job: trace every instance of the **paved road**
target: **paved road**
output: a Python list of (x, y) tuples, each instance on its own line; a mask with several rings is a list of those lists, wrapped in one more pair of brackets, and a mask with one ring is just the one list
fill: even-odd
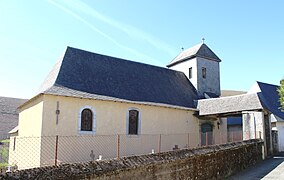
[(230, 177), (229, 180), (261, 180), (259, 179), (268, 180), (284, 180), (284, 154), (280, 154), (265, 160), (259, 163), (254, 166), (247, 169), (235, 175)]

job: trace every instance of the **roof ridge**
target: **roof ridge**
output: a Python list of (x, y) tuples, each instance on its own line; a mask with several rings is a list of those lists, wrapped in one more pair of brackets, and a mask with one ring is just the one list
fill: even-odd
[[(142, 65), (150, 66), (152, 67), (159, 68), (169, 71), (176, 71), (176, 70), (171, 69), (161, 66), (149, 64), (143, 62), (127, 59), (125, 59), (121, 57), (117, 57), (104, 54), (102, 54), (86, 50), (85, 50), (78, 48), (67, 46), (68, 49), (72, 49), (81, 51), (97, 55), (107, 57), (109, 57), (113, 59), (119, 60), (130, 63), (134, 63)], [(177, 72), (181, 72), (179, 71), (177, 71)]]
[(38, 94), (45, 91), (51, 87), (55, 84), (58, 77), (58, 75), (60, 71), (62, 64), (64, 60), (64, 58), (67, 53), (69, 47), (67, 46), (66, 50), (64, 52), (57, 60), (53, 66), (51, 70), (45, 78), (41, 85), (40, 86), (37, 92), (37, 94)]
[(176, 64), (178, 64), (185, 61), (193, 58), (196, 57), (206, 58), (207, 59), (216, 61), (221, 62), (221, 60), (208, 46), (204, 43), (200, 43), (183, 51), (176, 56), (167, 66), (168, 67), (170, 67)]
[(243, 96), (247, 96), (258, 95), (259, 92), (253, 92), (255, 93), (251, 93), (247, 94), (249, 93), (235, 95), (231, 96), (227, 96), (214, 98), (205, 99), (201, 99), (198, 101), (202, 101), (207, 100), (205, 101), (220, 99), (227, 99), (237, 97)]
[(263, 84), (272, 86), (279, 87), (279, 85), (272, 84), (258, 81), (255, 81), (259, 84)]

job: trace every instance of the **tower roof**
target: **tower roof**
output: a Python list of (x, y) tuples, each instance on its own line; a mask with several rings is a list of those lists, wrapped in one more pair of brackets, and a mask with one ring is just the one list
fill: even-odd
[(194, 87), (182, 72), (172, 70), (165, 68), (150, 65), (98, 54), (74, 48), (68, 47), (62, 59), (56, 63), (54, 67), (42, 85), (40, 93), (63, 95), (71, 94), (75, 96), (87, 96), (99, 98), (125, 100), (134, 102), (155, 103), (164, 104), (189, 108), (195, 108), (194, 101), (198, 99), (197, 93)]
[(168, 67), (170, 67), (177, 64), (185, 61), (196, 57), (200, 57), (208, 59), (219, 62), (221, 62), (221, 60), (205, 43), (200, 43), (188, 49), (183, 51), (170, 62), (167, 66)]

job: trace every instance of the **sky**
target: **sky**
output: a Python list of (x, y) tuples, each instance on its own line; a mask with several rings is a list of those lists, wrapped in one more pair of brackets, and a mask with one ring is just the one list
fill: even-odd
[(180, 53), (182, 48), (186, 49), (200, 43), (202, 38), (205, 38), (205, 42), (222, 61), (220, 65), (221, 89), (247, 91), (257, 81), (279, 85), (279, 81), (284, 77), (284, 10), (284, 1), (250, 0), (214, 0), (202, 0), (198, 1), (186, 0), (167, 1), (163, 0), (67, 0), (0, 0), (0, 96), (23, 98), (31, 98), (36, 95), (41, 84), (58, 59), (62, 56), (67, 46), (73, 47), (97, 53), (164, 67), (175, 57)]

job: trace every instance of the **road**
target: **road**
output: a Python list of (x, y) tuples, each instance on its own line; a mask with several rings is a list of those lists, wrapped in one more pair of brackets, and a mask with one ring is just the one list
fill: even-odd
[(267, 159), (261, 162), (260, 162), (254, 166), (247, 169), (239, 173), (228, 178), (230, 180), (261, 180), (259, 179), (266, 180), (284, 180), (284, 154), (280, 154), (273, 157)]

